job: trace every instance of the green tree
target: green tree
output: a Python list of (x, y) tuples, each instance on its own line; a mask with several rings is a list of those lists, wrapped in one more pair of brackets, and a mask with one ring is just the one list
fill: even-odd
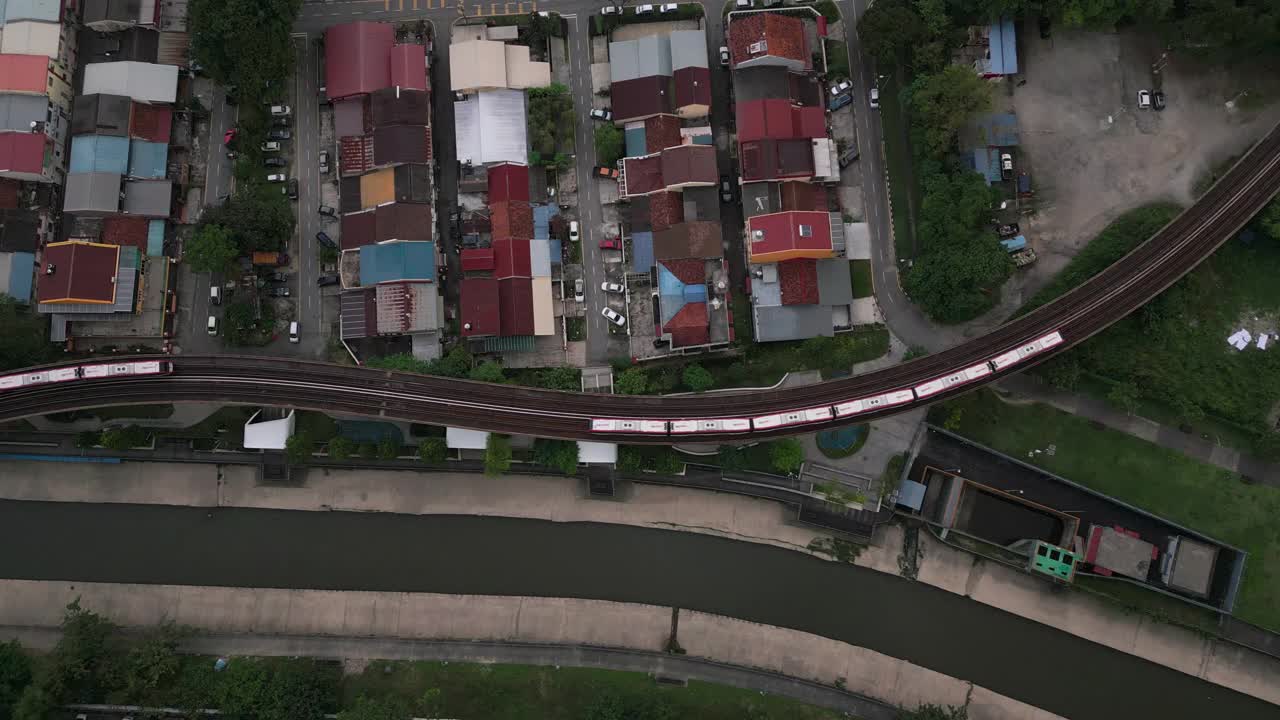
[(1078, 385), (1079, 381), (1083, 374), (1083, 370), (1075, 354), (1069, 354), (1051, 359), (1039, 367), (1037, 371), (1051, 387), (1063, 391), (1074, 391)]
[(57, 701), (49, 695), (48, 691), (41, 683), (26, 685), (12, 711), (13, 720), (47, 720), (56, 706)]
[(427, 463), (439, 464), (446, 460), (448, 450), (446, 442), (442, 439), (438, 438), (427, 438), (420, 441), (418, 448), (418, 455), (420, 460)]
[(131, 425), (124, 427), (117, 427), (104, 430), (100, 436), (100, 444), (107, 449), (116, 450), (127, 450), (144, 445), (148, 441), (149, 435), (147, 431), (136, 425)]
[(773, 468), (779, 472), (790, 475), (796, 473), (804, 462), (804, 449), (800, 441), (794, 438), (784, 438), (771, 443), (769, 451), (770, 460)]
[(327, 444), (326, 451), (329, 457), (336, 460), (344, 460), (350, 458), (355, 452), (357, 447), (355, 442), (340, 435), (329, 440)]
[(508, 436), (490, 432), (486, 441), (486, 452), (484, 460), (484, 473), (489, 476), (498, 476), (510, 469), (512, 454)]
[(967, 242), (960, 240), (933, 248), (916, 262), (905, 278), (904, 287), (909, 294), (931, 318), (944, 323), (956, 323), (974, 318), (995, 305), (999, 297), (999, 287), (1012, 271), (1012, 263), (1006, 253), (993, 236), (977, 236)]
[(91, 702), (100, 698), (104, 690), (104, 680), (113, 676), (119, 667), (119, 651), (111, 642), (117, 627), (103, 617), (82, 608), (78, 598), (66, 606), (61, 626), (62, 635), (49, 658), (43, 675), (37, 683), (50, 702)]
[(557, 440), (538, 438), (533, 445), (534, 461), (540, 465), (556, 469), (567, 475), (572, 475), (576, 473), (579, 461), (579, 447), (576, 441)]
[(101, 431), (88, 430), (78, 433), (75, 440), (75, 447), (82, 449), (90, 449), (101, 443)]
[(623, 371), (614, 381), (614, 389), (617, 394), (635, 395), (644, 394), (648, 385), (648, 378), (645, 370), (639, 367), (630, 367)]
[(1257, 219), (1260, 229), (1271, 238), (1274, 240), (1280, 240), (1280, 198), (1269, 203), (1259, 215)]
[(527, 114), (529, 147), (541, 164), (554, 159), (557, 153), (571, 151), (573, 146), (574, 117), (573, 102), (567, 87), (558, 82), (544, 88), (532, 88), (527, 91)]
[(227, 344), (235, 346), (246, 345), (257, 331), (257, 318), (253, 304), (246, 300), (240, 300), (227, 305), (223, 315), (222, 330), (223, 337)]
[(493, 383), (504, 383), (506, 379), (501, 365), (495, 362), (486, 361), (472, 368), (469, 374), (470, 380)]
[(537, 373), (537, 383), (539, 387), (557, 390), (577, 391), (581, 390), (581, 371), (571, 367), (556, 367), (542, 370)]
[(4, 342), (0, 344), (0, 370), (27, 367), (55, 360), (57, 351), (49, 340), (49, 327), (47, 318), (23, 307), (8, 295), (0, 294), (0, 336), (4, 336)]
[(15, 639), (5, 643), (0, 643), (0, 720), (10, 720), (13, 716), (13, 710), (24, 690), (31, 682), (33, 677), (30, 658)]
[(877, 0), (866, 11), (858, 22), (858, 32), (869, 54), (875, 58), (877, 66), (882, 72), (901, 65), (910, 66), (913, 50), (924, 42), (927, 36), (923, 22), (910, 0)]
[(188, 9), (192, 54), (210, 76), (224, 84), (236, 83), (240, 96), (255, 101), (275, 99), (267, 96), (270, 89), (283, 93), (283, 82), (291, 73), (294, 49), (289, 37), (303, 0), (191, 0)]
[(695, 363), (685, 367), (682, 374), (682, 380), (684, 385), (691, 390), (695, 392), (702, 392), (713, 387), (715, 383), (715, 380), (711, 373), (699, 364)]
[(401, 443), (389, 437), (384, 437), (378, 444), (377, 449), (378, 459), (389, 460), (395, 459), (399, 456), (401, 449)]
[(974, 72), (972, 68), (964, 65), (948, 65), (938, 73), (919, 76), (912, 84), (909, 90), (913, 134), (921, 152), (928, 157), (940, 157), (950, 151), (960, 130), (974, 114), (988, 110), (991, 105), (990, 84)]
[(376, 697), (361, 695), (350, 708), (344, 709), (337, 714), (337, 720), (405, 720), (413, 716), (413, 711), (409, 704), (399, 697), (392, 695), (380, 695)]
[(610, 122), (597, 124), (594, 131), (594, 141), (597, 163), (603, 166), (614, 166), (623, 155), (625, 142), (623, 133), (617, 126)]
[(917, 222), (917, 234), (923, 247), (927, 250), (951, 243), (958, 237), (971, 237), (986, 232), (986, 223), (990, 216), (991, 208), (996, 200), (996, 192), (986, 184), (979, 173), (964, 171), (950, 173), (938, 171), (926, 173), (921, 179), (922, 197)]
[(1139, 406), (1141, 397), (1140, 390), (1134, 383), (1126, 381), (1119, 383), (1112, 387), (1107, 396), (1108, 401), (1122, 408), (1128, 414), (1134, 414), (1137, 410)]
[(314, 442), (308, 432), (304, 430), (291, 435), (286, 441), (286, 457), (291, 464), (299, 465), (309, 462), (314, 451)]
[(232, 230), (221, 225), (211, 224), (203, 224), (193, 235), (191, 239), (184, 247), (184, 259), (192, 269), (198, 272), (222, 272), (228, 270), (240, 254), (240, 250), (235, 241)]
[(180, 666), (178, 647), (186, 632), (169, 620), (150, 630), (137, 644), (130, 649), (126, 661), (125, 685), (130, 698), (139, 699), (150, 698), (155, 691), (164, 686), (177, 676)]

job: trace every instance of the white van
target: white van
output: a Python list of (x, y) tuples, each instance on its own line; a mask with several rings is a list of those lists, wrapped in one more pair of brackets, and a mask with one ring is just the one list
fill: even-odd
[(220, 287), (216, 285), (212, 285), (210, 288), (210, 302), (214, 305), (220, 305), (221, 297)]
[(207, 328), (208, 334), (212, 336), (217, 334), (217, 318), (211, 315), (208, 317)]
[(299, 323), (296, 321), (291, 321), (289, 327), (289, 343), (297, 343), (300, 341), (299, 332)]

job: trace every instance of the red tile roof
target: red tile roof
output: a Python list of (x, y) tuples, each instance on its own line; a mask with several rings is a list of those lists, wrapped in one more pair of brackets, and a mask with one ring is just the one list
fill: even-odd
[(736, 121), (738, 140), (742, 142), (764, 139), (820, 138), (827, 136), (824, 109), (818, 106), (804, 107), (793, 105), (789, 99), (772, 98), (739, 103), (736, 106)]
[(530, 240), (522, 238), (499, 238), (492, 241), (492, 248), (495, 258), (495, 277), (502, 279), (513, 277), (520, 277), (527, 278), (531, 277), (531, 261)]
[(430, 127), (416, 125), (388, 125), (376, 128), (373, 133), (374, 162), (376, 166), (404, 163), (428, 163), (431, 157)]
[(404, 88), (420, 90), (426, 90), (428, 86), (426, 67), (425, 47), (417, 44), (400, 44), (392, 47), (389, 52), (390, 72), (390, 85)]
[(707, 303), (703, 302), (691, 302), (684, 305), (678, 313), (663, 327), (663, 331), (671, 334), (673, 347), (684, 347), (702, 345), (709, 343), (709, 324)]
[(645, 119), (644, 125), (646, 144), (646, 153), (656, 153), (666, 148), (679, 145), (683, 142), (680, 134), (681, 124), (679, 117), (672, 115), (658, 115)]
[(689, 144), (665, 149), (661, 154), (662, 181), (667, 188), (694, 184), (715, 185), (718, 181), (716, 162), (716, 150), (714, 146)]
[(780, 262), (784, 260), (803, 258), (829, 258), (833, 256), (829, 214), (824, 212), (789, 211), (749, 217), (747, 224), (750, 258), (752, 262)]
[[(368, 103), (368, 123), (373, 127), (388, 125), (431, 125), (430, 92), (400, 88), (386, 88), (370, 93)], [(356, 117), (347, 118), (347, 123), (354, 125), (358, 121)], [(364, 123), (363, 103), (360, 107), (362, 113), (358, 118), (360, 123)], [(335, 104), (335, 108), (346, 106), (346, 102)]]
[(373, 211), (376, 217), (375, 238), (378, 243), (392, 240), (415, 241), (431, 241), (433, 222), (431, 206), (426, 204), (398, 202), (379, 206)]
[(532, 207), (528, 202), (511, 201), (490, 203), (491, 214), (492, 235), (495, 239), (500, 238), (513, 238), (532, 239), (534, 227)]
[(17, 209), (19, 202), (19, 182), (15, 180), (6, 178), (0, 178), (0, 209)]
[(0, 91), (46, 94), (48, 89), (47, 82), (50, 58), (44, 55), (0, 54)]
[(676, 278), (687, 285), (700, 285), (705, 283), (705, 263), (702, 259), (683, 258), (677, 259), (661, 260), (660, 264), (667, 268)]
[(0, 132), (0, 171), (8, 171), (35, 174), (43, 173), (47, 135), (24, 132)]
[(132, 118), (130, 125), (130, 135), (152, 142), (168, 143), (171, 137), (172, 117), (172, 107), (168, 105), (154, 105), (142, 103), (133, 103)]
[(500, 335), (505, 336), (525, 336), (534, 334), (535, 324), (533, 306), (532, 280), (528, 278), (511, 278), (499, 281)]
[[(749, 14), (730, 23), (728, 44), (731, 54), (732, 63), (735, 67), (745, 61), (762, 57), (776, 57), (804, 63), (807, 68), (813, 62), (808, 49), (803, 22), (798, 18), (770, 12)], [(752, 44), (763, 41), (766, 46), (763, 52), (750, 53)]]
[(660, 192), (649, 196), (651, 228), (655, 232), (667, 229), (671, 226), (684, 220), (683, 201), (681, 193), (673, 192)]
[(659, 260), (682, 258), (714, 258), (723, 256), (722, 235), (721, 226), (718, 222), (706, 221), (687, 221), (673, 225), (665, 230), (654, 233), (653, 244), (654, 257)]
[(623, 167), (626, 192), (627, 196), (640, 195), (661, 190), (665, 187), (662, 174), (662, 164), (660, 154), (637, 158), (625, 158)]
[(671, 113), (673, 93), (671, 89), (672, 77), (657, 75), (612, 83), (610, 94), (615, 123), (643, 119), (653, 115)]
[(106, 244), (135, 247), (145, 252), (147, 248), (148, 235), (150, 219), (127, 216), (117, 216), (104, 218), (101, 242)]
[(821, 185), (805, 182), (790, 181), (779, 183), (780, 210), (785, 211), (797, 210), (804, 211), (827, 211), (827, 196), (825, 188)]
[(341, 173), (344, 176), (351, 176), (363, 174), (374, 166), (374, 144), (372, 136), (346, 136), (339, 139), (339, 149)]
[(341, 248), (345, 250), (358, 248), (373, 243), (376, 231), (376, 215), (374, 210), (369, 210), (343, 215), (341, 221)]
[(811, 304), (817, 304), (819, 300), (816, 259), (797, 259), (778, 263), (778, 271), (782, 305)]
[(776, 140), (767, 139), (740, 143), (739, 155), (742, 175), (742, 179), (749, 182), (753, 181), (792, 178), (811, 178), (814, 172), (812, 141), (807, 139)]
[(492, 278), (463, 278), (459, 284), (461, 335), (465, 337), (474, 336), (489, 336), (498, 335), (500, 331), (499, 285), (497, 280)]
[(493, 203), (508, 201), (519, 201), (528, 202), (530, 198), (529, 166), (510, 163), (504, 163), (489, 167), (487, 172), (488, 192), (488, 202)]
[(711, 95), (710, 72), (708, 68), (702, 67), (689, 67), (674, 71), (674, 104), (676, 108), (681, 108), (698, 105), (707, 106), (711, 105)]
[[(113, 303), (115, 298), (115, 278), (120, 250), (118, 246), (77, 241), (65, 241), (44, 246), (42, 258), (42, 266), (38, 275), (37, 295), (40, 303), (80, 303), (103, 304)], [(46, 271), (51, 264), (56, 270), (51, 274)]]
[(326, 32), (325, 39), (326, 92), (330, 100), (371, 92), (390, 85), (390, 71), (389, 54), (394, 42), (394, 27), (386, 23), (360, 21), (330, 27)]
[(474, 248), (461, 250), (461, 264), (464, 272), (481, 271), (492, 271), (495, 267), (495, 256), (493, 248)]

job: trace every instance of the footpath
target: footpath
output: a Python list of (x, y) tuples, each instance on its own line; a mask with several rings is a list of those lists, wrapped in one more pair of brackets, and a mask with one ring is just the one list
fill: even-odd
[[(467, 474), (328, 469), (309, 472), (305, 487), (259, 486), (254, 468), (242, 466), (136, 463), (81, 465), (11, 462), (0, 473), (0, 499), (76, 502), (105, 502), (314, 510), (380, 511), (413, 514), (466, 514), (534, 518), (560, 522), (601, 522), (704, 533), (807, 552), (810, 542), (828, 536), (790, 523), (776, 502), (663, 486), (635, 485), (625, 503), (587, 499), (577, 478), (526, 476), (483, 479)], [(904, 530), (899, 525), (880, 526), (875, 543), (857, 556), (856, 565), (899, 576), (908, 565), (911, 578), (1271, 703), (1280, 704), (1280, 660), (1142, 616), (1088, 596), (1060, 592), (1033, 577), (984, 561), (919, 533), (919, 546), (904, 563)], [(284, 634), (347, 634), (348, 594), (290, 591), (268, 601), (262, 590), (236, 590), (248, 594), (224, 597), (226, 606), (249, 613), (248, 630), (263, 632), (256, 607), (282, 624)], [(10, 584), (0, 591), (0, 625), (57, 624), (48, 614), (62, 607), (69, 591), (63, 583), (29, 591)], [(151, 587), (113, 586), (126, 594), (108, 602), (109, 615), (145, 609), (154, 620), (181, 609), (183, 601), (200, 605), (208, 593), (165, 595)], [(818, 644), (835, 642), (811, 637), (802, 641), (792, 638), (785, 659), (788, 674), (808, 678), (844, 678), (853, 690), (855, 674), (838, 674), (847, 664), (829, 665), (830, 656), (814, 665)], [(696, 649), (688, 641), (682, 614), (680, 638), (690, 653), (733, 664), (738, 656), (710, 641)], [(492, 632), (467, 634), (466, 604), (448, 615), (454, 623), (441, 637), (492, 637)], [(192, 616), (197, 626), (224, 633), (216, 609), (209, 607)], [(634, 619), (608, 615), (605, 624), (641, 627), (643, 613)], [(738, 636), (735, 647), (749, 659), (755, 655), (755, 641)], [(913, 702), (870, 691), (871, 696), (897, 704)], [(375, 609), (360, 611), (378, 618), (378, 600), (361, 600)], [(871, 651), (854, 648), (840, 651), (850, 657)], [(664, 610), (662, 623), (669, 633), (670, 613)], [(521, 621), (510, 626), (516, 640)], [(601, 627), (590, 632), (625, 632)], [(323, 633), (309, 624), (322, 621)], [(741, 664), (764, 668), (758, 661)], [(401, 604), (392, 614), (402, 618)]]

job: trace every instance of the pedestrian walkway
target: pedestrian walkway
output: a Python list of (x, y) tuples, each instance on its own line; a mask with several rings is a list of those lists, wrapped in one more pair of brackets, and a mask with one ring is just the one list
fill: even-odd
[(1115, 430), (1137, 437), (1201, 461), (1245, 476), (1263, 484), (1280, 487), (1280, 466), (1233, 448), (1227, 447), (1137, 415), (1128, 414), (1100, 400), (1079, 394), (1057, 391), (1033, 376), (1022, 373), (999, 381), (995, 386), (1004, 401), (1014, 403), (1041, 402)]

